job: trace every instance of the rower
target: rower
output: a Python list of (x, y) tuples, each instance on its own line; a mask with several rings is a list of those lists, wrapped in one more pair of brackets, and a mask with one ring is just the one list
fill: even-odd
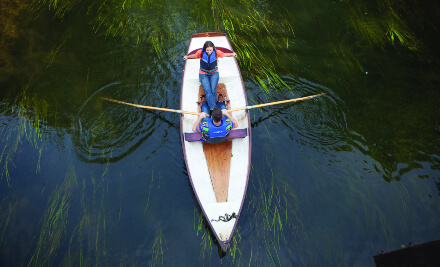
[(205, 100), (200, 107), (201, 113), (194, 124), (192, 129), (194, 132), (198, 132), (202, 133), (202, 138), (199, 140), (212, 144), (216, 144), (227, 140), (230, 130), (238, 127), (238, 123), (231, 115), (227, 110), (221, 93), (218, 100), (217, 106), (212, 110), (211, 117), (208, 116), (210, 110)]

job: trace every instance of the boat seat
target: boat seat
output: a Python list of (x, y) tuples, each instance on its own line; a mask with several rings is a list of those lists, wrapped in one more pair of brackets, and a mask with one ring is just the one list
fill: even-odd
[[(232, 139), (241, 138), (245, 138), (247, 135), (247, 128), (243, 128), (245, 129), (232, 129), (229, 133), (228, 140)], [(201, 137), (202, 139), (202, 134), (198, 132), (191, 132), (189, 133), (185, 133), (185, 140), (189, 142), (200, 141)]]

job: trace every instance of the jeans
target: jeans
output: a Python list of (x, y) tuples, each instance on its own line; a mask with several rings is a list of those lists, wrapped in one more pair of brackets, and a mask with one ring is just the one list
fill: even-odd
[[(209, 115), (210, 110), (206, 101), (204, 101), (201, 106), (201, 112), (204, 112), (208, 114)], [(224, 102), (220, 101), (218, 103), (218, 107), (222, 110), (226, 109), (226, 106)], [(208, 117), (206, 117), (202, 119), (201, 122), (202, 123), (208, 122)], [(223, 116), (224, 118), (228, 118), (224, 115)]]
[(205, 94), (205, 98), (207, 103), (210, 110), (214, 109), (216, 107), (217, 95), (217, 87), (219, 79), (219, 75), (218, 71), (210, 74), (199, 74), (199, 81), (200, 81)]

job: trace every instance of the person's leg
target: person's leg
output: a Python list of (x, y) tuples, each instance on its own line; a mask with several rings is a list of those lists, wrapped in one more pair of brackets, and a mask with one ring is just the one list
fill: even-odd
[[(209, 107), (208, 106), (206, 101), (204, 101), (201, 106), (201, 112), (203, 112), (209, 115), (210, 111)], [(202, 119), (201, 122), (202, 123), (207, 122), (209, 117), (206, 117)]]
[(225, 103), (223, 101), (219, 101), (218, 104), (219, 109), (222, 110), (227, 109)]
[(215, 108), (216, 105), (215, 104), (217, 101), (217, 89), (219, 78), (219, 72), (215, 72), (209, 75), (211, 75), (210, 81), (211, 85), (211, 88), (212, 96), (215, 102), (213, 103)]
[(209, 114), (210, 109), (209, 108), (206, 101), (204, 101), (201, 106), (201, 112), (205, 112), (205, 113)]
[(213, 100), (212, 95), (211, 84), (210, 79), (210, 75), (208, 74), (199, 74), (199, 79), (200, 81), (205, 94), (205, 98), (209, 108), (211, 110), (215, 108), (215, 104), (216, 100), (215, 97)]

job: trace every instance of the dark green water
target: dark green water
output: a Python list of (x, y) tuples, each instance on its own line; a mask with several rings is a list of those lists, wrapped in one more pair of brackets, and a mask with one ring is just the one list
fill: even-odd
[[(325, 0), (273, 1), (77, 1), (14, 1), (1, 6), (0, 102), (0, 266), (157, 266), (236, 266), (374, 266), (373, 255), (412, 243), (421, 243), (440, 239), (440, 64), (438, 51), (440, 6), (435, 2), (421, 4), (417, 1), (329, 1)], [(205, 223), (189, 182), (180, 143), (179, 118), (173, 114), (148, 111), (101, 101), (100, 96), (151, 106), (178, 108), (184, 56), (191, 34), (208, 31), (227, 32), (238, 57), (250, 105), (327, 92), (325, 96), (313, 100), (252, 110), (252, 167), (245, 204), (232, 245), (227, 254), (221, 256), (209, 228)]]

